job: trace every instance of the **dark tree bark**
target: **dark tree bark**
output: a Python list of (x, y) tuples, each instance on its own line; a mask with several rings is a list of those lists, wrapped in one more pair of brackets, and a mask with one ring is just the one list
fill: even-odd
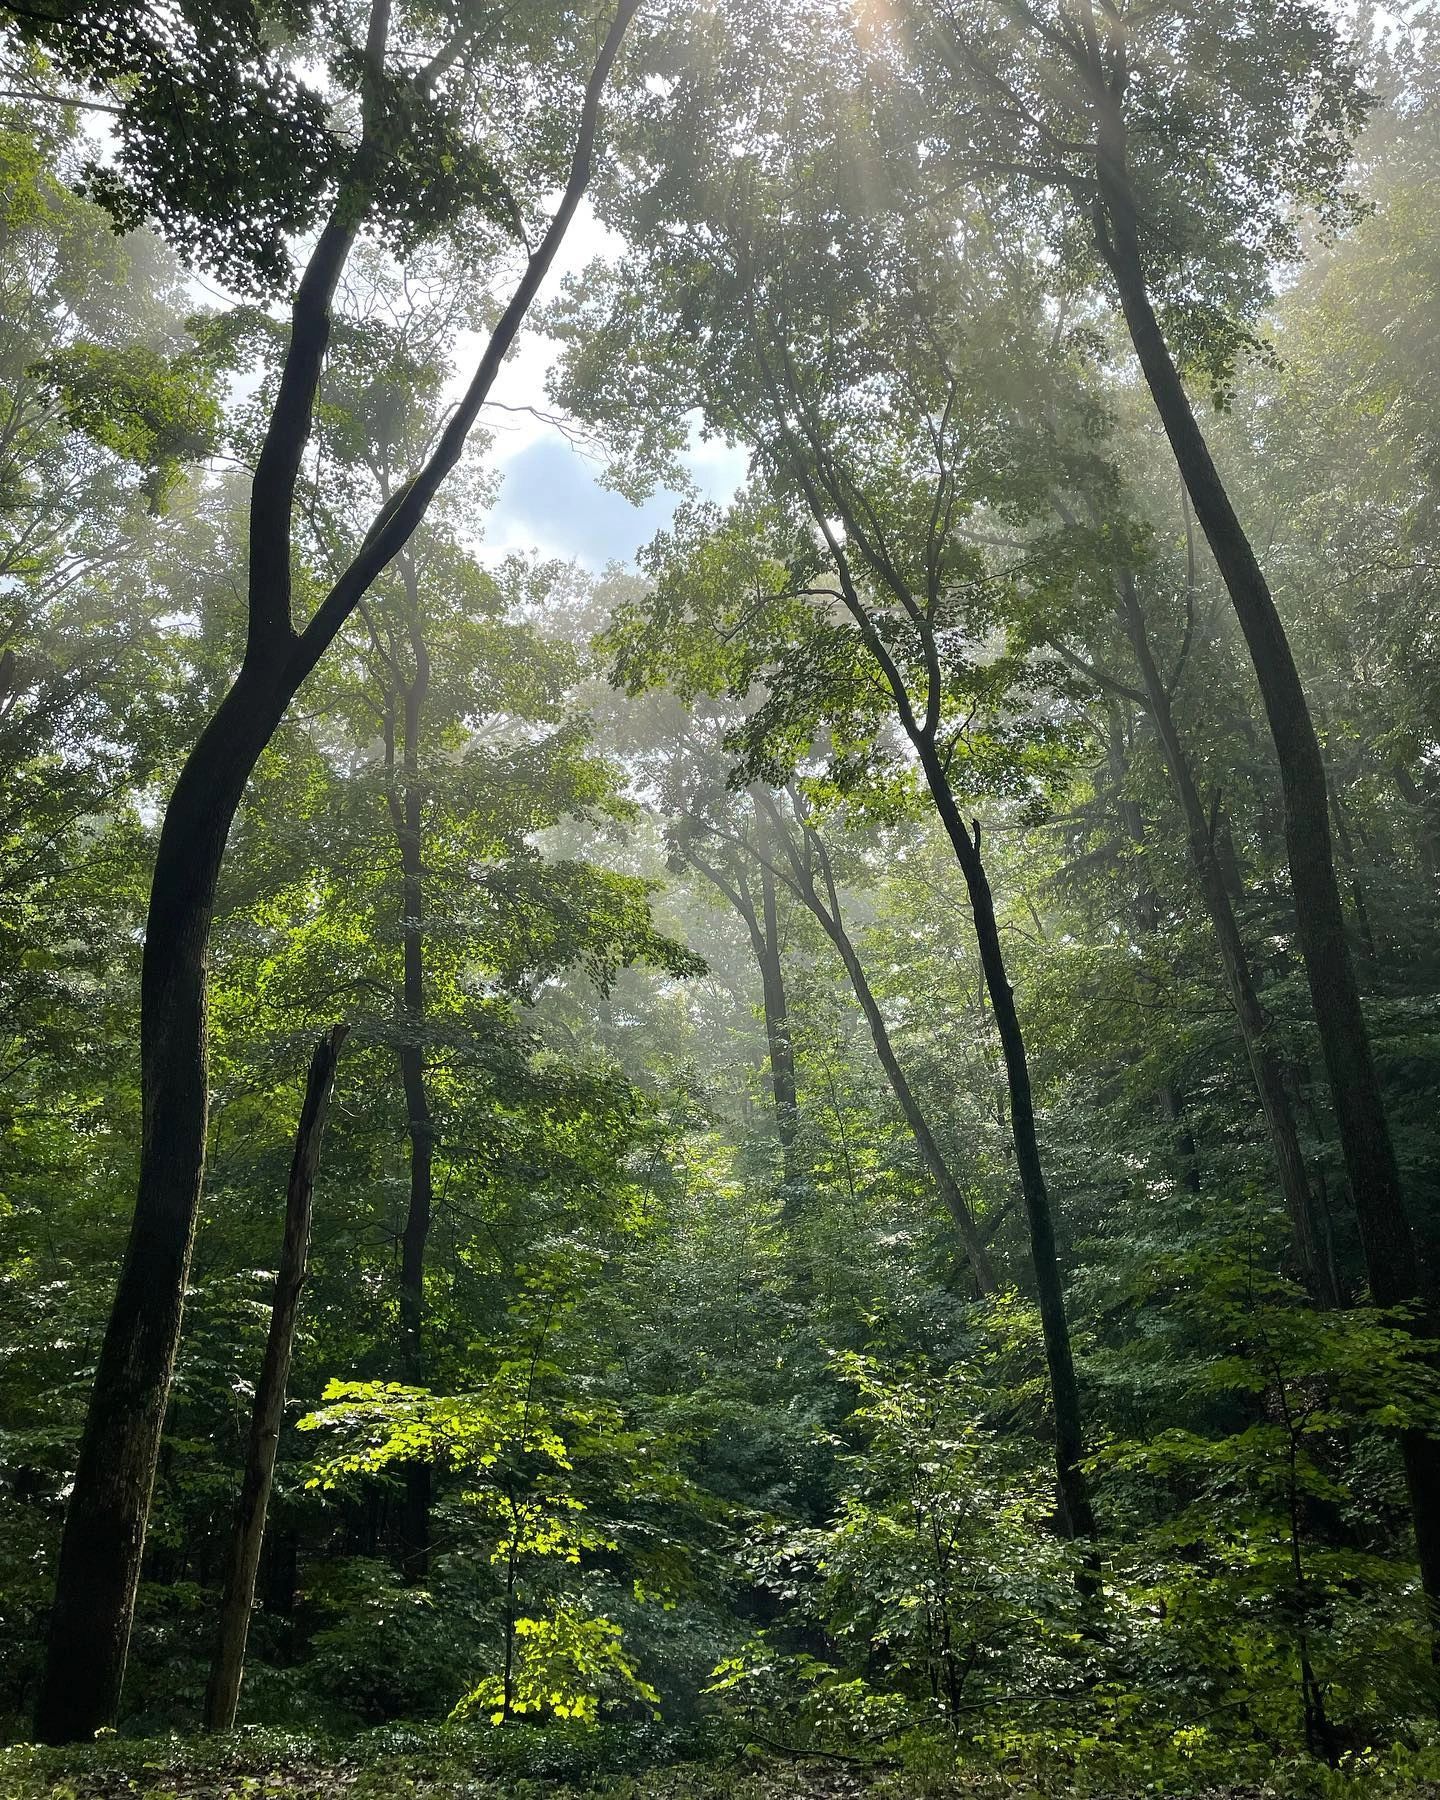
[(87, 1739), (116, 1717), (166, 1403), (175, 1360), (197, 1208), (208, 1099), (204, 1025), (205, 952), (225, 838), (246, 779), (280, 714), (272, 685), (243, 670), (184, 766), (167, 811), (154, 874), (142, 977), (142, 1185), (97, 1370), (62, 1540), (46, 1667), (37, 1711), (36, 1736), (47, 1743)]
[(119, 1704), (160, 1439), (178, 1343), (203, 1168), (207, 1120), (206, 955), (225, 843), (250, 775), (298, 689), (374, 581), (408, 541), (461, 452), (589, 183), (601, 95), (638, 0), (620, 0), (586, 87), (576, 144), (563, 197), (492, 333), (472, 380), (425, 463), (379, 512), (354, 559), (298, 634), (292, 621), (290, 561), (294, 496), (328, 341), (334, 292), (368, 205), (384, 131), (385, 55), (389, 18), (387, 0), (374, 0), (366, 51), (365, 122), (355, 169), (295, 291), (289, 347), (251, 492), (247, 648), (238, 675), (183, 767), (162, 823), (148, 914), (141, 989), (142, 1142), (136, 1211), (98, 1364), (62, 1539), (46, 1662), (36, 1714), (36, 1735), (45, 1742), (87, 1740), (114, 1721)]
[(1306, 1168), (1283, 1064), (1271, 1046), (1272, 1023), (1261, 1001), (1206, 813), (1174, 715), (1169, 689), (1156, 663), (1138, 590), (1130, 570), (1119, 575), (1121, 619), (1139, 670), (1145, 702), (1184, 812), (1189, 854), (1213, 928), (1226, 981), (1260, 1102), (1289, 1220), (1294, 1253), (1302, 1277), (1324, 1305), (1337, 1305), (1329, 1263), (1318, 1240), (1315, 1203)]
[(1187, 1192), (1193, 1195), (1200, 1194), (1202, 1187), (1201, 1174), (1195, 1137), (1186, 1120), (1183, 1096), (1172, 1080), (1162, 1086), (1157, 1095), (1164, 1117), (1175, 1129), (1175, 1146), (1182, 1182)]
[(246, 1644), (282, 1422), (301, 1290), (305, 1279), (311, 1228), (313, 1193), (339, 1055), (348, 1027), (337, 1024), (317, 1045), (311, 1061), (289, 1177), (284, 1232), (267, 1343), (255, 1395), (240, 1498), (226, 1569), (218, 1635), (205, 1702), (205, 1729), (223, 1732), (233, 1728), (241, 1685)]
[[(1096, 63), (1089, 69), (1098, 120), (1096, 242), (1114, 280), (1133, 347), (1193, 505), (1246, 640), (1276, 751), (1284, 800), (1285, 830), (1297, 927), (1373, 1298), (1380, 1307), (1409, 1306), (1417, 1335), (1428, 1336), (1429, 1323), (1417, 1310), (1423, 1298), (1418, 1257), (1350, 950), (1331, 840), (1326, 772), (1306, 695), (1277, 609), (1255, 554), (1210, 454), (1151, 301), (1140, 244), (1138, 210), (1129, 168), (1123, 107), (1124, 55), (1113, 72)], [(1432, 1613), (1440, 1604), (1440, 1444), (1413, 1430), (1401, 1435), (1424, 1590)]]
[[(1004, 1056), (1017, 1170), (1025, 1203), (1055, 1421), (1055, 1445), (1060, 1529), (1067, 1537), (1089, 1540), (1097, 1528), (1083, 1465), (1083, 1417), (1055, 1239), (1054, 1219), (1036, 1132), (1028, 1059), (982, 856), (978, 820), (971, 835), (956, 803), (939, 737), (946, 682), (933, 622), (941, 601), (940, 544), (952, 474), (937, 443), (941, 463), (931, 517), (925, 592), (916, 594), (871, 526), (874, 514), (857, 507), (850, 485), (836, 466), (781, 342), (772, 361), (752, 306), (758, 366), (771, 401), (770, 426), (834, 565), (842, 602), (892, 695), (899, 723), (916, 754), (930, 794), (965, 879), (982, 967)], [(872, 577), (892, 599), (911, 630), (923, 697), (918, 701), (856, 583), (850, 545)], [(1087, 1595), (1096, 1585), (1089, 1564), (1079, 1579)], [(837, 533), (835, 520), (843, 522), (845, 541)]]
[[(402, 1362), (407, 1382), (423, 1386), (427, 1376), (424, 1336), (426, 1251), (434, 1212), (434, 1167), (437, 1137), (426, 1072), (424, 837), (424, 804), (419, 762), (424, 709), (429, 690), (430, 660), (423, 632), (414, 562), (407, 551), (398, 558), (406, 597), (412, 666), (408, 681), (394, 668), (398, 691), (391, 696), (390, 717), (397, 700), (402, 714), (401, 764), (397, 786), (393, 724), (387, 729), (387, 794), (401, 865), (401, 929), (403, 964), (398, 1057), (406, 1110), (410, 1171), (408, 1207), (402, 1235), (399, 1292)], [(402, 1570), (409, 1581), (421, 1581), (428, 1572), (431, 1477), (427, 1463), (406, 1464), (400, 1524)]]
[(1089, 1540), (1096, 1535), (1096, 1523), (1082, 1462), (1084, 1451), (1083, 1417), (1055, 1236), (1054, 1219), (1039, 1146), (1025, 1043), (1004, 956), (990, 885), (981, 854), (981, 829), (977, 820), (969, 832), (958, 809), (942, 760), (932, 740), (917, 745), (926, 780), (966, 882), (986, 984), (1004, 1056), (1017, 1167), (1025, 1204), (1055, 1420), (1055, 1453), (1062, 1530), (1067, 1537)]

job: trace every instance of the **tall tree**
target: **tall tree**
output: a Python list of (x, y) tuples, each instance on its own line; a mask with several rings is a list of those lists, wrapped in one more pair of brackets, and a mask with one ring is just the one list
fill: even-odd
[[(787, 812), (769, 789), (755, 782), (748, 789), (751, 819), (735, 818), (734, 795), (716, 793), (705, 799), (694, 795), (672, 835), (680, 840), (683, 855), (727, 895), (739, 911), (750, 906), (746, 867), (773, 896), (777, 881), (790, 890), (820, 926), (840, 958), (870, 1034), (877, 1057), (921, 1158), (951, 1219), (982, 1294), (995, 1289), (995, 1275), (983, 1231), (897, 1055), (887, 1022), (847, 925), (833, 862), (800, 790), (791, 787)], [(721, 872), (727, 857), (739, 860), (740, 869)], [(793, 1095), (793, 1060), (786, 1067)]]
[(1139, 672), (1143, 696), (1184, 813), (1188, 848), (1210, 919), (1268, 1131), (1277, 1172), (1290, 1219), (1297, 1264), (1304, 1279), (1327, 1305), (1338, 1301), (1334, 1268), (1324, 1249), (1316, 1217), (1316, 1202), (1307, 1172), (1289, 1086), (1258, 991), (1251, 958), (1240, 931), (1216, 840), (1217, 825), (1204, 806), (1174, 713), (1171, 684), (1159, 669), (1135, 572), (1122, 567), (1117, 579), (1120, 618)]
[(797, 1145), (799, 1122), (794, 1048), (784, 965), (784, 946), (780, 925), (774, 867), (765, 844), (758, 802), (752, 811), (753, 853), (748, 833), (742, 847), (713, 837), (691, 810), (673, 824), (669, 837), (678, 858), (698, 872), (731, 906), (746, 928), (760, 979), (772, 1101), (784, 1175), (786, 1213), (793, 1218), (798, 1211), (800, 1172)]
[(953, 1221), (981, 1294), (994, 1290), (995, 1276), (983, 1234), (897, 1057), (883, 1013), (847, 927), (833, 861), (801, 791), (793, 786), (789, 792), (790, 814), (788, 819), (771, 793), (755, 789), (757, 808), (768, 822), (773, 843), (760, 852), (771, 870), (783, 876), (820, 925), (840, 956), (871, 1035), (880, 1062), (924, 1162)]
[[(904, 27), (927, 85), (937, 61), (955, 90), (943, 107), (944, 166), (962, 180), (1006, 177), (1069, 202), (1058, 229), (1072, 249), (1080, 231), (1110, 278), (1140, 367), (1247, 645), (1278, 758), (1298, 932), (1374, 1297), (1380, 1305), (1405, 1307), (1423, 1334), (1421, 1270), (1351, 952), (1332, 839), (1330, 789), (1310, 707), (1284, 625), (1251, 540), (1207, 444), (1182, 376), (1186, 367), (1225, 392), (1277, 262), (1296, 251), (1296, 203), (1303, 199), (1335, 220), (1348, 214), (1343, 186), (1352, 138), (1368, 108), (1355, 60), (1330, 8), (1263, 1), (1225, 13), (1188, 1), (1157, 8), (1061, 0), (1043, 6), (982, 0), (908, 11)], [(1427, 1599), (1440, 1606), (1440, 1444), (1408, 1431), (1402, 1442)]]
[[(452, 468), (562, 241), (590, 178), (602, 96), (638, 0), (621, 0), (587, 79), (563, 193), (501, 314), (462, 400), (446, 422), (434, 449), (374, 519), (353, 558), (298, 632), (292, 610), (292, 519), (296, 487), (324, 366), (335, 289), (358, 235), (405, 179), (396, 152), (415, 143), (399, 125), (406, 104), (423, 110), (460, 50), (473, 43), (479, 20), (423, 57), (416, 73), (393, 74), (390, 0), (373, 0), (359, 61), (360, 136), (293, 296), (289, 344), (251, 492), (246, 649), (235, 680), (189, 755), (168, 803), (160, 835), (146, 932), (141, 1023), (144, 1122), (139, 1190), (133, 1227), (101, 1353), (62, 1544), (46, 1671), (37, 1710), (37, 1732), (49, 1742), (85, 1737), (113, 1720), (119, 1701), (159, 1441), (176, 1349), (204, 1160), (206, 1119), (205, 954), (225, 844), (247, 780), (299, 687), (374, 581), (408, 541)], [(494, 195), (461, 190), (455, 211)], [(413, 171), (411, 192), (424, 195), (423, 170)]]
[[(884, 717), (917, 765), (965, 882), (1005, 1066), (1017, 1170), (1025, 1198), (1055, 1406), (1063, 1530), (1087, 1539), (1095, 1528), (1082, 1462), (1080, 1402), (1025, 1043), (982, 851), (980, 822), (963, 816), (959, 780), (1025, 791), (1029, 764), (1044, 764), (1047, 725), (1025, 711), (1039, 672), (988, 655), (983, 628), (987, 574), (957, 541), (957, 521), (986, 502), (1024, 509), (1041, 434), (1025, 428), (1005, 394), (1036, 328), (1026, 285), (1007, 282), (983, 230), (964, 240), (886, 211), (875, 138), (864, 127), (865, 65), (847, 56), (826, 68), (824, 82), (847, 98), (829, 107), (818, 143), (814, 110), (795, 101), (780, 131), (745, 114), (723, 156), (664, 169), (639, 202), (614, 204), (637, 246), (623, 276), (597, 276), (569, 310), (580, 341), (558, 386), (569, 401), (611, 431), (622, 459), (654, 467), (668, 444), (652, 415), (699, 407), (711, 428), (750, 443), (782, 524), (777, 545), (741, 507), (708, 545), (690, 521), (675, 535), (676, 555), (657, 548), (656, 634), (725, 595), (709, 625), (721, 645), (699, 655), (691, 687), (771, 690), (751, 722), (757, 743), (775, 722), (770, 770), (785, 773), (803, 717), (832, 731), (840, 786), (864, 784), (876, 717)], [(685, 116), (702, 120), (721, 105), (700, 72), (684, 92)], [(615, 391), (619, 363), (651, 370), (627, 395)], [(633, 682), (656, 654), (642, 649), (620, 675)], [(614, 295), (620, 280), (645, 297), (638, 307)], [(740, 557), (727, 582), (722, 544)], [(795, 69), (796, 97), (817, 74)], [(734, 656), (723, 646), (745, 633), (749, 647)], [(770, 54), (793, 66), (794, 52), (769, 43)], [(988, 728), (972, 735), (969, 722), (984, 709)], [(754, 633), (770, 599), (780, 608)]]

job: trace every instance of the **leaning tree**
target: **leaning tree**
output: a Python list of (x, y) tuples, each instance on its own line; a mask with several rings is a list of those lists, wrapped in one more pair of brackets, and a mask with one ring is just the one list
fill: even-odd
[[(38, 40), (58, 75), (118, 106), (113, 163), (90, 171), (90, 185), (122, 226), (153, 219), (188, 257), (218, 270), (234, 287), (285, 300), (288, 343), (253, 472), (249, 509), (245, 646), (235, 677), (184, 762), (161, 822), (147, 921), (141, 996), (142, 1135), (137, 1206), (100, 1355), (63, 1534), (37, 1729), (50, 1742), (85, 1738), (112, 1722), (118, 1708), (157, 1458), (177, 1346), (204, 1164), (207, 1117), (206, 955), (226, 841), (252, 772), (298, 690), (379, 576), (404, 548), (455, 464), (590, 184), (603, 96), (639, 0), (604, 11), (548, 0), (505, 11), (469, 5), (446, 9), (375, 0), (363, 11), (273, 7), (264, 0), (223, 0), (220, 5), (183, 4), (162, 15), (142, 6), (7, 10), (8, 25)], [(396, 484), (306, 618), (296, 619), (298, 581), (295, 500), (324, 378), (337, 292), (352, 252), (367, 235), (401, 250), (448, 238), (481, 278), (509, 289), (465, 392), (440, 423), (427, 453)], [(300, 237), (309, 246), (294, 277), (287, 246)]]

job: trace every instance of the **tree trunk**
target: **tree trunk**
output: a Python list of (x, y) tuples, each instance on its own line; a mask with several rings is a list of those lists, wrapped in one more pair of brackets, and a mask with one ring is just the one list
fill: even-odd
[[(792, 1221), (801, 1194), (796, 1146), (798, 1134), (798, 1101), (794, 1058), (781, 953), (773, 866), (760, 849), (755, 852), (760, 868), (762, 895), (758, 912), (748, 880), (734, 867), (723, 870), (701, 855), (694, 841), (683, 846), (684, 858), (724, 896), (746, 926), (760, 977), (776, 1134), (781, 1147), (785, 1194), (782, 1208)], [(756, 801), (757, 831), (761, 829), (762, 810)]]
[(390, 0), (372, 0), (364, 59), (362, 130), (354, 179), (345, 183), (296, 289), (289, 346), (251, 492), (247, 645), (240, 672), (182, 768), (162, 826), (150, 901), (141, 988), (142, 1143), (136, 1211), (98, 1366), (61, 1543), (46, 1663), (37, 1708), (36, 1735), (47, 1743), (85, 1740), (113, 1722), (118, 1708), (162, 1428), (177, 1349), (203, 1168), (208, 1110), (206, 1045), (205, 960), (225, 842), (249, 776), (297, 691), (376, 579), (405, 546), (464, 450), (470, 431), (550, 269), (590, 181), (601, 98), (639, 0), (619, 0), (587, 81), (573, 155), (562, 196), (493, 330), (467, 389), (420, 468), (374, 519), (354, 557), (297, 635), (291, 613), (292, 510), (329, 338), (333, 295), (371, 198), (369, 187), (389, 124), (385, 65)]
[(978, 821), (972, 838), (961, 817), (934, 739), (923, 736), (917, 746), (926, 780), (966, 882), (985, 979), (1005, 1061), (1016, 1162), (1025, 1204), (1055, 1420), (1055, 1452), (1062, 1532), (1071, 1539), (1092, 1539), (1097, 1528), (1082, 1462), (1084, 1451), (1083, 1417), (1055, 1239), (1053, 1215), (1038, 1144), (1027, 1053), (1008, 975), (989, 882), (982, 859)]
[[(412, 560), (406, 555), (400, 560), (410, 614), (410, 635), (415, 663), (413, 677), (402, 689), (404, 713), (401, 791), (389, 795), (401, 863), (403, 974), (399, 1060), (406, 1109), (410, 1167), (409, 1202), (402, 1236), (399, 1305), (403, 1361), (407, 1382), (423, 1386), (427, 1372), (423, 1337), (425, 1260), (434, 1207), (433, 1169), (437, 1138), (427, 1085), (425, 1047), (423, 796), (419, 769), (420, 737), (431, 668), (421, 629), (418, 592)], [(406, 1464), (400, 1524), (402, 1571), (409, 1581), (421, 1581), (428, 1572), (431, 1474), (427, 1463)]]
[(87, 1740), (117, 1715), (159, 1446), (178, 1342), (203, 1168), (208, 1102), (205, 1026), (206, 952), (223, 850), (244, 786), (289, 697), (279, 682), (242, 671), (182, 769), (163, 822), (152, 885), (141, 981), (142, 1135), (138, 1199), (96, 1373), (62, 1537), (46, 1664), (36, 1714), (36, 1735), (44, 1743)]
[(895, 1053), (884, 1017), (866, 974), (842, 921), (823, 912), (816, 912), (841, 957), (872, 1037), (876, 1054), (922, 1158), (959, 1233), (981, 1294), (993, 1292), (996, 1285), (993, 1265), (970, 1208), (953, 1175)]
[(1379, 959), (1379, 943), (1374, 929), (1340, 790), (1327, 776), (1327, 785), (1338, 846), (1348, 879), (1363, 963), (1373, 970)]
[[(1306, 697), (1278, 612), (1251, 545), (1215, 467), (1151, 303), (1145, 278), (1119, 98), (1101, 108), (1097, 170), (1104, 207), (1097, 209), (1098, 246), (1115, 279), (1129, 334), (1186, 487), (1245, 636), (1275, 744), (1284, 798), (1286, 838), (1298, 930), (1373, 1298), (1378, 1306), (1414, 1305), (1422, 1297), (1417, 1254), (1352, 961), (1331, 843), (1326, 775)], [(1440, 1445), (1413, 1431), (1401, 1435), (1424, 1589), (1431, 1611), (1440, 1606)], [(1414, 1319), (1417, 1335), (1427, 1334), (1427, 1321)]]
[(255, 1397), (239, 1506), (228, 1560), (217, 1641), (205, 1700), (205, 1728), (214, 1732), (233, 1728), (242, 1678), (246, 1643), (281, 1427), (300, 1296), (306, 1273), (314, 1187), (339, 1053), (348, 1028), (338, 1024), (318, 1043), (311, 1061), (289, 1177), (284, 1233), (268, 1337)]
[[(1142, 868), (1133, 899), (1134, 932), (1141, 940), (1155, 937), (1160, 925), (1160, 898), (1142, 861), (1147, 839), (1145, 820), (1140, 806), (1123, 791), (1129, 764), (1127, 733), (1122, 732), (1118, 704), (1111, 711), (1107, 759), (1115, 807), (1122, 826), (1141, 858)], [(1174, 1128), (1174, 1145), (1181, 1180), (1187, 1192), (1197, 1195), (1201, 1190), (1200, 1170), (1194, 1137), (1185, 1121), (1183, 1098), (1174, 1079), (1166, 1079), (1155, 1091), (1162, 1117)], [(1140, 977), (1146, 987), (1153, 988), (1153, 979), (1146, 975)]]
[(1201, 1173), (1195, 1137), (1186, 1120), (1182, 1094), (1173, 1081), (1166, 1081), (1156, 1093), (1163, 1116), (1175, 1129), (1174, 1144), (1182, 1182), (1186, 1192), (1197, 1196), (1202, 1190)]
[(1440, 836), (1436, 830), (1433, 797), (1423, 790), (1403, 764), (1397, 763), (1392, 767), (1396, 787), (1413, 817), (1416, 849), (1421, 868), (1433, 884), (1440, 871)]
[[(774, 419), (816, 526), (833, 559), (843, 601), (894, 697), (898, 718), (918, 757), (933, 799), (966, 880), (986, 985), (990, 994), (1005, 1061), (1018, 1174), (1025, 1200), (1055, 1417), (1060, 1527), (1070, 1538), (1093, 1538), (1095, 1522), (1084, 1471), (1082, 1415), (1055, 1243), (1053, 1219), (1036, 1136), (1028, 1063), (980, 850), (978, 823), (973, 841), (958, 811), (936, 740), (945, 683), (931, 612), (911, 595), (890, 560), (871, 540), (838, 482), (822, 493), (808, 467), (790, 418), (805, 402), (790, 380), (787, 400), (766, 360), (757, 323), (756, 340), (760, 369), (774, 402)], [(925, 705), (919, 714), (904, 676), (852, 578), (849, 553), (835, 530), (839, 518), (875, 576), (901, 601), (925, 658)], [(1094, 1569), (1087, 1564), (1080, 1581), (1088, 1595), (1095, 1587)]]
[[(761, 910), (758, 933), (752, 933), (762, 984), (762, 997), (768, 1045), (777, 1136), (780, 1141), (785, 1184), (785, 1212), (793, 1218), (799, 1193), (799, 1172), (796, 1149), (799, 1117), (795, 1066), (782, 961), (774, 870), (768, 858), (762, 856), (760, 868)], [(756, 817), (763, 850), (763, 813), (757, 805)]]
[(871, 1034), (876, 1053), (921, 1156), (956, 1227), (981, 1294), (993, 1292), (997, 1281), (984, 1239), (896, 1055), (883, 1014), (844, 922), (837, 889), (824, 846), (818, 835), (802, 820), (800, 829), (819, 860), (826, 880), (828, 900), (821, 898), (802, 857), (791, 851), (787, 853), (797, 875), (796, 890), (840, 955)]
[(1261, 1003), (1205, 810), (1176, 722), (1169, 694), (1151, 649), (1144, 614), (1132, 574), (1121, 574), (1121, 619), (1135, 657), (1148, 707), (1185, 816), (1190, 856), (1212, 923), (1225, 977), (1262, 1109), (1290, 1224), (1293, 1249), (1303, 1279), (1325, 1306), (1337, 1305), (1328, 1263), (1318, 1243), (1315, 1208), (1283, 1066), (1269, 1045), (1271, 1022)]

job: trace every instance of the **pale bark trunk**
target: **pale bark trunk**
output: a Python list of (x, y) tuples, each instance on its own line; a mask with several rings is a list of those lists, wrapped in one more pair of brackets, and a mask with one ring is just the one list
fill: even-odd
[[(992, 1292), (997, 1283), (986, 1243), (894, 1049), (885, 1019), (844, 921), (837, 888), (824, 846), (817, 833), (802, 820), (800, 827), (805, 842), (820, 865), (826, 886), (826, 896), (820, 896), (804, 854), (789, 848), (787, 856), (796, 877), (794, 888), (839, 953), (871, 1035), (877, 1056), (925, 1166), (954, 1223), (981, 1294)], [(772, 809), (767, 809), (778, 834), (778, 821)]]
[[(781, 1145), (785, 1185), (785, 1211), (793, 1218), (799, 1194), (799, 1170), (797, 1157), (798, 1109), (796, 1072), (781, 951), (775, 878), (769, 859), (762, 857), (760, 870), (761, 908), (754, 945), (762, 979), (762, 994), (771, 1072), (771, 1084), (777, 1135)], [(762, 817), (757, 806), (757, 829), (763, 833)]]

